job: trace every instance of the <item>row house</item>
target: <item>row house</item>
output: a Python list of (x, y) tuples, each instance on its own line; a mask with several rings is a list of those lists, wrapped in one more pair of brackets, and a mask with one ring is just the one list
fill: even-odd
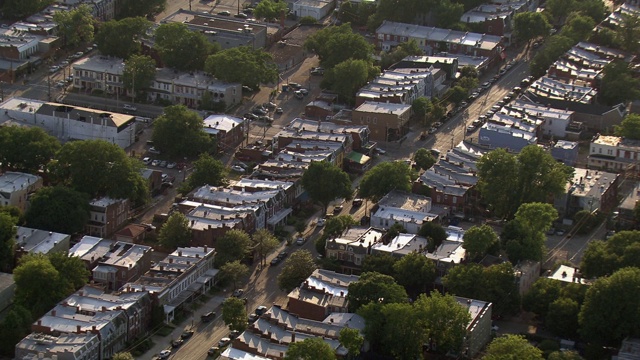
[(173, 321), (177, 309), (182, 308), (184, 304), (207, 292), (215, 284), (218, 271), (214, 267), (215, 249), (205, 246), (203, 247), (178, 247), (175, 251), (153, 265), (149, 271), (135, 281), (126, 284), (119, 290), (123, 293), (149, 292), (156, 302), (163, 307), (166, 323)]
[(191, 30), (203, 34), (210, 42), (219, 44), (222, 49), (228, 49), (243, 46), (247, 46), (255, 50), (265, 48), (277, 37), (280, 32), (279, 27), (247, 20), (181, 9), (180, 9), (160, 21), (161, 24), (178, 22), (184, 24)]
[(25, 98), (14, 97), (7, 99), (0, 104), (0, 124), (9, 121), (19, 122), (19, 124), (39, 127), (63, 142), (74, 140), (90, 140), (101, 139), (117, 145), (122, 148), (128, 147), (135, 142), (135, 117), (130, 115), (116, 113), (70, 105)]
[(90, 216), (89, 220), (85, 226), (85, 230), (88, 235), (99, 237), (109, 237), (130, 219), (130, 203), (128, 199), (112, 199), (108, 197), (104, 197), (92, 200), (89, 205), (90, 211)]
[(83, 261), (87, 270), (92, 272), (95, 267), (98, 266), (103, 257), (111, 250), (115, 243), (114, 240), (85, 235), (69, 250), (69, 257), (76, 257)]
[(197, 71), (188, 73), (168, 68), (157, 69), (155, 78), (147, 91), (147, 99), (150, 101), (167, 101), (176, 104), (182, 104), (190, 108), (199, 108), (205, 102), (224, 102), (227, 107), (240, 103), (242, 99), (242, 85), (238, 83), (227, 83), (217, 80), (211, 76), (202, 72)]
[(396, 223), (402, 225), (407, 232), (411, 234), (417, 234), (424, 223), (439, 220), (439, 215), (431, 212), (432, 208), (431, 199), (425, 196), (394, 190), (392, 190), (379, 201), (371, 210), (370, 224), (374, 227), (384, 229), (388, 229)]
[(356, 108), (352, 113), (352, 123), (367, 126), (370, 130), (370, 140), (378, 142), (385, 142), (397, 140), (406, 134), (409, 130), (409, 123), (412, 113), (412, 108), (411, 104), (379, 102), (373, 102), (365, 101)]
[(236, 190), (252, 192), (270, 190), (283, 190), (285, 195), (285, 206), (292, 206), (304, 191), (300, 183), (289, 181), (282, 181), (263, 179), (265, 180), (257, 179), (242, 178), (236, 181), (230, 181), (229, 187)]
[(28, 254), (41, 254), (45, 255), (60, 252), (67, 253), (69, 250), (71, 235), (25, 227), (17, 226), (16, 228), (15, 243), (15, 257), (17, 261), (22, 256)]
[(14, 172), (6, 172), (0, 174), (0, 206), (15, 206), (24, 212), (28, 206), (30, 196), (43, 186), (43, 179), (38, 176), (26, 173)]
[(15, 360), (21, 360), (48, 359), (67, 360), (74, 360), (78, 359), (91, 360), (100, 360), (100, 339), (96, 334), (88, 332), (79, 334), (71, 333), (64, 333), (51, 335), (40, 333), (31, 333), (21, 340), (15, 347)]
[[(31, 330), (34, 334), (42, 334), (50, 336), (57, 336), (61, 334), (90, 335), (96, 335), (98, 342), (96, 359), (109, 359), (116, 353), (126, 348), (128, 342), (133, 340), (142, 335), (146, 334), (151, 317), (151, 299), (147, 292), (122, 293), (108, 294), (101, 290), (89, 286), (85, 286), (61, 302), (39, 319), (32, 325)], [(29, 346), (33, 338), (28, 337), (16, 345), (16, 353), (28, 353)]]
[(91, 10), (92, 15), (97, 19), (104, 22), (114, 19), (116, 15), (116, 4), (117, 0), (59, 0), (58, 3), (63, 5), (67, 5), (73, 8), (77, 7), (84, 4), (88, 6)]
[(505, 116), (501, 116), (495, 113), (491, 120), (484, 124), (480, 129), (478, 133), (478, 145), (491, 149), (503, 148), (510, 152), (517, 153), (521, 151), (524, 147), (537, 144), (538, 139), (536, 135), (536, 127), (524, 121), (512, 121)]
[(340, 145), (340, 149), (331, 155), (330, 162), (341, 168), (344, 166), (344, 159), (353, 149), (353, 144), (354, 142), (352, 134), (348, 133), (342, 133), (307, 130), (303, 125), (301, 128), (289, 127), (284, 128), (274, 136), (273, 142), (278, 149), (283, 149), (291, 144), (295, 144), (299, 141), (309, 140), (310, 141), (336, 143)]
[(204, 131), (211, 137), (216, 140), (215, 142), (219, 149), (225, 151), (233, 149), (244, 140), (245, 126), (245, 119), (222, 114), (213, 114), (203, 120), (204, 127)]
[(404, 104), (412, 104), (414, 100), (421, 97), (432, 98), (434, 91), (434, 77), (431, 69), (404, 69), (407, 71), (393, 70), (386, 71), (372, 80), (360, 89), (356, 95), (356, 107), (367, 101), (382, 102), (390, 102)]
[(640, 160), (640, 141), (636, 140), (613, 136), (608, 136), (597, 134), (592, 140), (590, 144), (590, 149), (588, 159), (588, 167), (592, 169), (599, 169), (618, 172), (634, 171), (638, 171), (637, 165)]
[(516, 99), (501, 109), (501, 113), (509, 115), (518, 119), (524, 119), (528, 120), (538, 128), (536, 131), (537, 136), (543, 136), (557, 138), (555, 139), (579, 136), (574, 129), (579, 129), (581, 126), (575, 126), (574, 116), (575, 112), (570, 110), (560, 109), (540, 105), (524, 99)]
[(597, 90), (592, 87), (573, 83), (569, 83), (556, 79), (551, 78), (547, 76), (544, 76), (534, 81), (527, 89), (527, 92), (547, 98), (555, 99), (559, 99), (587, 104), (595, 102), (597, 95)]
[(110, 250), (102, 256), (97, 265), (92, 271), (92, 278), (95, 283), (103, 285), (109, 291), (114, 291), (120, 289), (125, 283), (134, 281), (148, 271), (151, 265), (151, 259), (153, 252), (152, 247), (119, 241), (110, 246)]
[(398, 45), (411, 40), (415, 40), (419, 47), (424, 51), (425, 55), (431, 56), (443, 51), (453, 54), (460, 54), (476, 56), (483, 56), (489, 58), (489, 63), (493, 64), (502, 60), (504, 47), (502, 43), (502, 36), (483, 34), (431, 27), (389, 21), (385, 20), (376, 30), (376, 37), (375, 44), (377, 48), (386, 51), (390, 51)]
[(605, 213), (614, 208), (618, 204), (617, 193), (620, 175), (599, 170), (579, 168), (574, 168), (574, 173), (573, 177), (566, 185), (566, 189), (565, 193), (555, 198), (555, 206), (561, 217), (568, 218), (573, 218), (576, 213), (583, 210), (591, 212), (599, 211)]
[(514, 23), (514, 17), (519, 13), (526, 11), (533, 11), (536, 9), (531, 9), (527, 1), (516, 1), (503, 4), (496, 3), (486, 4), (482, 4), (466, 12), (461, 16), (460, 21), (470, 25), (474, 30), (483, 33), (503, 37), (506, 45), (510, 45), (513, 41)]
[[(256, 205), (252, 206), (230, 207), (206, 204), (198, 204), (186, 214), (192, 237), (192, 244), (199, 246), (215, 246), (217, 239), (223, 236), (230, 230), (243, 230), (251, 234), (256, 228), (256, 220), (254, 208), (261, 213), (264, 213), (263, 209)], [(180, 208), (184, 207), (193, 202), (182, 202), (179, 206)]]
[(564, 163), (565, 165), (573, 167), (577, 164), (579, 152), (579, 143), (570, 141), (562, 140), (557, 140), (551, 149), (551, 154), (553, 158), (560, 162)]
[(377, 243), (383, 241), (385, 232), (381, 230), (369, 227), (349, 227), (341, 234), (329, 239), (325, 242), (325, 257), (334, 261), (340, 266), (340, 272), (347, 274), (359, 274), (362, 265), (366, 256), (370, 255), (372, 246)]
[(342, 124), (338, 122), (326, 121), (317, 121), (298, 118), (294, 118), (286, 127), (290, 129), (298, 129), (322, 133), (328, 133), (332, 134), (336, 133), (345, 134), (350, 134), (353, 141), (351, 146), (352, 150), (363, 152), (368, 150), (371, 146), (370, 137), (370, 131), (369, 127), (365, 125), (347, 124)]
[(327, 270), (321, 269), (316, 269), (301, 285), (293, 290), (288, 294), (287, 309), (301, 318), (309, 319), (319, 321), (323, 320), (332, 313), (348, 313), (348, 304), (347, 297), (349, 285), (359, 279), (359, 276), (342, 274)]
[[(352, 313), (346, 314), (332, 314), (319, 321), (305, 318), (294, 313), (290, 309), (285, 310), (275, 304), (254, 323), (250, 326), (232, 342), (232, 346), (222, 353), (222, 357), (235, 353), (245, 359), (259, 359), (263, 357), (278, 360), (284, 359), (289, 346), (294, 343), (313, 338), (319, 338), (332, 349), (337, 358), (347, 358), (349, 354), (348, 349), (343, 346), (339, 340), (340, 331), (346, 327), (363, 332), (364, 328), (364, 320), (361, 316)], [(362, 351), (368, 351), (368, 344), (364, 343)]]

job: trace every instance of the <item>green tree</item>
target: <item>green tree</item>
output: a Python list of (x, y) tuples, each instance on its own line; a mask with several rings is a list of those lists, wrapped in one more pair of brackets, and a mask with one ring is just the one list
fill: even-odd
[[(536, 146), (527, 146), (517, 155), (508, 154), (504, 149), (494, 150), (484, 155), (478, 162), (478, 185), (482, 198), (489, 206), (495, 215), (504, 218), (511, 218), (520, 205), (526, 203), (546, 201), (549, 196), (562, 194), (568, 181), (572, 176), (572, 169), (556, 160), (543, 149)], [(505, 177), (504, 174), (511, 174)]]
[(425, 222), (418, 231), (418, 235), (427, 238), (428, 242), (428, 250), (432, 251), (442, 244), (443, 241), (447, 239), (447, 234), (443, 227), (439, 224), (434, 222)]
[(467, 326), (471, 320), (471, 316), (467, 308), (463, 306), (451, 295), (442, 295), (436, 291), (432, 291), (429, 296), (423, 295), (419, 296), (414, 305), (417, 310), (417, 317), (423, 324), (426, 330), (426, 335), (425, 342), (429, 339), (436, 343), (438, 352), (442, 353), (446, 353), (450, 351), (457, 352), (461, 352)]
[(132, 354), (128, 352), (120, 352), (115, 354), (114, 354), (111, 359), (112, 360), (135, 360)]
[(323, 340), (323, 338), (317, 337), (312, 337), (290, 344), (285, 354), (284, 360), (335, 360), (336, 358), (335, 354), (330, 345)]
[(50, 4), (54, 2), (53, 0), (5, 0), (2, 6), (2, 10), (4, 17), (11, 19), (16, 19), (25, 17), (33, 14), (45, 8)]
[(545, 323), (548, 329), (557, 336), (564, 338), (575, 338), (579, 327), (578, 320), (578, 316), (580, 309), (580, 305), (574, 300), (566, 298), (560, 298), (549, 304), (548, 314), (545, 319)]
[[(631, 100), (635, 100), (640, 98), (640, 90), (637, 89), (640, 85), (640, 81), (633, 76), (631, 70), (626, 62), (622, 61), (615, 61), (606, 65), (603, 71), (604, 74), (601, 81), (600, 92), (600, 99), (605, 103), (609, 105), (614, 105)], [(632, 132), (632, 124), (626, 124), (623, 122), (620, 127), (615, 127), (616, 134), (621, 133), (626, 135), (626, 131), (629, 131), (629, 135), (635, 136), (639, 135)]]
[[(626, 337), (636, 337), (640, 335), (640, 330), (637, 325), (640, 321), (640, 271), (639, 267), (627, 267), (619, 270), (609, 277), (598, 278), (588, 290), (579, 315), (580, 333), (583, 339), (605, 345), (616, 344)], [(612, 299), (615, 299), (615, 306), (611, 305)]]
[(617, 41), (622, 45), (622, 49), (634, 53), (638, 50), (639, 46), (637, 39), (640, 37), (640, 17), (633, 15), (622, 14), (622, 23), (618, 26), (617, 31)]
[(327, 220), (326, 221), (323, 233), (323, 235), (327, 237), (336, 236), (342, 234), (349, 226), (356, 225), (357, 221), (350, 215), (338, 215), (340, 216), (333, 217)]
[(69, 256), (64, 252), (56, 252), (48, 255), (48, 259), (53, 266), (60, 274), (64, 274), (64, 276), (61, 275), (59, 279), (59, 289), (65, 294), (70, 294), (82, 287), (87, 283), (91, 274), (86, 268), (85, 264), (79, 257), (73, 256)]
[(189, 29), (186, 24), (174, 22), (159, 25), (155, 32), (155, 40), (154, 47), (159, 53), (163, 63), (168, 67), (185, 71), (202, 70), (209, 55), (214, 51), (214, 47), (202, 33), (196, 32)]
[(370, 61), (371, 55), (373, 51), (373, 46), (362, 36), (352, 31), (350, 24), (342, 24), (344, 25), (326, 27), (320, 30), (306, 39), (304, 45), (305, 49), (318, 55), (321, 65), (329, 69), (346, 60), (363, 60)]
[(483, 257), (498, 241), (498, 237), (497, 235), (491, 226), (484, 224), (480, 226), (474, 226), (466, 231), (463, 237), (463, 247), (467, 252), (471, 260), (477, 260)]
[(95, 20), (91, 12), (89, 5), (81, 4), (81, 5), (69, 11), (58, 11), (53, 14), (53, 20), (57, 25), (58, 33), (62, 38), (65, 45), (70, 48), (74, 48), (83, 43), (89, 43), (93, 41)]
[(528, 292), (524, 295), (522, 304), (524, 310), (532, 312), (541, 317), (545, 318), (549, 310), (550, 304), (560, 298), (562, 284), (558, 281), (545, 277), (541, 277), (532, 285)]
[(116, 145), (103, 140), (84, 140), (65, 143), (56, 156), (56, 160), (50, 164), (50, 173), (57, 182), (94, 197), (108, 196), (116, 199), (129, 198), (135, 206), (141, 206), (149, 200), (149, 192), (147, 182), (140, 173), (141, 165), (137, 159), (128, 156), (125, 151)]
[(414, 116), (418, 119), (423, 121), (426, 126), (427, 122), (427, 116), (431, 111), (432, 106), (432, 102), (428, 98), (424, 97), (419, 97), (412, 102), (412, 109)]
[(23, 306), (14, 303), (0, 324), (0, 353), (6, 356), (13, 356), (16, 344), (26, 336), (31, 333), (31, 325), (33, 321), (30, 311)]
[(245, 277), (249, 272), (248, 266), (242, 263), (238, 260), (233, 260), (235, 261), (228, 262), (220, 266), (220, 270), (224, 278), (229, 280), (232, 282), (234, 291), (237, 287), (238, 281)]
[(5, 212), (0, 212), (0, 270), (4, 272), (10, 272), (13, 267), (14, 248), (15, 244), (16, 226), (17, 219)]
[(415, 153), (413, 159), (415, 162), (421, 169), (426, 170), (432, 167), (437, 161), (431, 153), (431, 152), (424, 148), (419, 148)]
[(620, 269), (624, 267), (631, 266), (638, 267), (638, 251), (640, 248), (640, 231), (622, 231), (617, 233), (605, 242), (603, 241), (593, 241), (589, 243), (584, 253), (580, 267), (582, 272), (585, 277), (590, 278), (608, 276)]
[(194, 163), (194, 171), (189, 177), (186, 183), (186, 188), (187, 192), (197, 187), (206, 185), (215, 186), (226, 184), (226, 176), (228, 172), (222, 163), (218, 160), (205, 153), (203, 153)]
[(511, 261), (516, 262), (523, 260), (528, 260), (541, 261), (546, 253), (546, 238), (545, 233), (551, 226), (553, 222), (558, 216), (557, 212), (552, 205), (545, 203), (524, 203), (518, 209), (513, 222), (517, 228), (517, 236), (506, 240), (506, 251)]
[(384, 275), (393, 276), (394, 274), (394, 264), (399, 260), (396, 258), (389, 254), (383, 253), (379, 253), (366, 256), (364, 259), (362, 267), (362, 273), (371, 272), (377, 272)]
[(251, 244), (251, 240), (248, 234), (241, 230), (230, 230), (223, 236), (217, 239), (216, 244), (216, 250), (217, 252), (215, 260), (215, 264), (218, 269), (225, 264), (238, 260), (243, 260), (246, 255), (250, 253)]
[(160, 245), (168, 249), (174, 249), (174, 248), (187, 246), (190, 244), (192, 237), (189, 221), (184, 214), (174, 211), (160, 229), (158, 236), (158, 241)]
[(449, 0), (437, 1), (434, 11), (435, 15), (436, 26), (442, 28), (456, 27), (456, 24), (458, 24), (464, 12), (464, 6), (457, 2)]
[(556, 25), (564, 25), (565, 22), (570, 13), (575, 9), (575, 0), (547, 0), (545, 8), (545, 12), (547, 12), (550, 19)]
[(201, 117), (194, 111), (190, 110), (183, 105), (175, 105), (164, 108), (163, 114), (154, 121), (152, 139), (156, 148), (157, 149), (171, 156), (181, 157), (192, 156), (208, 151), (212, 148), (212, 139), (204, 132), (204, 123)]
[(156, 66), (155, 62), (151, 57), (144, 55), (132, 55), (129, 59), (125, 61), (125, 66), (123, 72), (123, 83), (125, 88), (132, 91), (137, 99), (140, 94), (144, 94), (145, 90), (151, 85), (155, 78), (156, 72)]
[(628, 114), (623, 120), (619, 126), (614, 127), (615, 131), (615, 135), (624, 137), (630, 139), (640, 139), (640, 115), (636, 114)]
[(580, 356), (577, 352), (573, 351), (556, 351), (548, 355), (547, 360), (584, 360), (584, 358)]
[(595, 29), (590, 38), (589, 41), (600, 45), (612, 48), (620, 48), (622, 47), (619, 40), (617, 33), (613, 30), (608, 28), (601, 28)]
[(588, 38), (596, 24), (596, 22), (591, 18), (587, 16), (582, 15), (578, 13), (573, 13), (570, 17), (565, 25), (561, 30), (560, 35), (568, 37), (577, 42)]
[(551, 26), (543, 14), (539, 12), (519, 12), (514, 18), (514, 28), (515, 34), (519, 41), (526, 42), (528, 47), (532, 39), (540, 37), (544, 37), (548, 36), (551, 29)]
[(419, 56), (425, 54), (420, 48), (415, 40), (411, 38), (411, 40), (401, 43), (396, 47), (392, 50), (388, 52), (380, 52), (381, 59), (380, 63), (382, 69), (388, 69), (392, 65), (400, 61), (408, 56)]
[(257, 19), (265, 18), (268, 21), (279, 19), (282, 15), (288, 11), (287, 3), (286, 2), (270, 0), (260, 1), (254, 10), (254, 14)]
[(286, 260), (281, 272), (277, 278), (279, 288), (287, 293), (289, 292), (298, 286), (316, 270), (316, 266), (312, 254), (306, 250), (301, 250), (295, 252)]
[[(411, 23), (416, 20), (416, 15), (421, 14), (426, 14), (438, 4), (434, 1), (424, 1), (402, 0), (398, 1), (390, 0), (381, 0), (377, 2), (375, 14), (369, 18), (367, 24), (369, 31), (373, 31), (381, 24), (383, 20), (393, 21), (405, 23)], [(457, 22), (459, 18), (453, 20), (453, 22)]]
[(429, 259), (422, 253), (417, 252), (413, 252), (404, 256), (393, 265), (394, 273), (394, 277), (397, 282), (404, 287), (407, 293), (414, 296), (425, 291), (427, 287), (431, 285), (436, 280), (436, 269), (433, 261)]
[(337, 198), (349, 198), (352, 192), (351, 187), (351, 182), (348, 175), (341, 169), (335, 165), (325, 161), (312, 162), (302, 176), (302, 185), (312, 200), (320, 203), (323, 207), (323, 213), (326, 212), (327, 207), (330, 202)]
[(263, 266), (266, 265), (266, 259), (267, 255), (277, 248), (280, 244), (279, 240), (269, 231), (265, 229), (261, 229), (257, 231), (252, 235), (253, 249), (260, 259)]
[(372, 302), (378, 302), (383, 304), (407, 302), (408, 296), (403, 287), (396, 283), (393, 277), (375, 272), (368, 272), (362, 274), (358, 280), (349, 284), (347, 298), (350, 312), (355, 312), (362, 306)]
[(167, 0), (139, 0), (135, 1), (127, 1), (119, 4), (117, 16), (120, 19), (131, 17), (151, 17), (161, 12), (165, 9)]
[(404, 162), (396, 161), (394, 162), (383, 162), (375, 166), (365, 173), (360, 185), (359, 194), (362, 198), (367, 198), (373, 201), (377, 201), (392, 190), (409, 191), (411, 186), (410, 168)]
[(4, 169), (8, 169), (34, 173), (43, 168), (50, 161), (61, 146), (58, 140), (40, 128), (34, 127), (2, 126), (0, 129), (0, 166)]
[(460, 104), (461, 102), (467, 99), (468, 95), (468, 90), (463, 87), (459, 85), (457, 85), (447, 90), (443, 97), (443, 99), (445, 99), (451, 103), (452, 103), (456, 105)]
[(14, 269), (14, 280), (16, 284), (15, 299), (16, 304), (23, 306), (31, 311), (33, 317), (39, 317), (47, 311), (54, 307), (56, 303), (69, 294), (64, 293), (64, 289), (60, 287), (61, 283), (61, 275), (46, 256), (41, 254), (34, 255), (31, 254), (23, 256), (20, 260), (20, 264)]
[(223, 302), (222, 309), (222, 318), (225, 324), (232, 330), (236, 330), (240, 332), (245, 330), (247, 326), (247, 314), (245, 304), (243, 300), (239, 298), (235, 297), (229, 297)]
[(339, 335), (339, 340), (340, 344), (348, 350), (348, 358), (352, 359), (357, 358), (360, 353), (362, 347), (364, 343), (364, 339), (359, 330), (347, 327), (341, 329)]
[(100, 53), (104, 55), (118, 57), (126, 60), (132, 55), (140, 53), (141, 49), (141, 41), (147, 38), (147, 32), (151, 27), (151, 22), (142, 17), (130, 17), (120, 20), (111, 20), (101, 24), (98, 31), (95, 36), (95, 40), (98, 46)]
[(425, 331), (418, 320), (416, 322), (416, 310), (410, 303), (386, 303), (382, 308), (381, 314), (377, 315), (384, 317), (385, 322), (382, 343), (386, 353), (390, 355), (395, 359), (419, 359), (422, 352), (422, 345), (425, 339)]
[(255, 50), (247, 46), (226, 49), (218, 52), (208, 57), (205, 63), (205, 71), (213, 75), (222, 81), (239, 83), (257, 89), (261, 83), (273, 83), (277, 81), (278, 77), (278, 71), (271, 54), (261, 49)]
[(496, 338), (490, 343), (482, 360), (503, 360), (508, 359), (531, 360), (543, 360), (542, 351), (530, 344), (523, 336), (510, 334)]
[(532, 76), (537, 77), (543, 76), (548, 68), (561, 56), (575, 44), (575, 41), (565, 36), (559, 35), (554, 35), (547, 39), (544, 46), (533, 58), (529, 65), (530, 71)]
[(349, 59), (337, 64), (326, 72), (321, 84), (321, 87), (330, 89), (337, 94), (343, 99), (350, 103), (354, 103), (356, 92), (370, 80), (380, 73), (379, 68), (372, 65), (370, 61), (359, 59)]
[(592, 19), (595, 23), (599, 23), (603, 21), (607, 16), (610, 12), (604, 2), (597, 0), (586, 0), (574, 3), (579, 5), (576, 10), (582, 14)]
[(30, 205), (25, 214), (25, 218), (28, 226), (34, 228), (68, 234), (72, 234), (84, 231), (85, 224), (89, 221), (90, 214), (89, 211), (89, 197), (85, 194), (63, 186), (57, 186), (53, 187), (45, 187), (38, 190), (33, 196), (30, 201)]

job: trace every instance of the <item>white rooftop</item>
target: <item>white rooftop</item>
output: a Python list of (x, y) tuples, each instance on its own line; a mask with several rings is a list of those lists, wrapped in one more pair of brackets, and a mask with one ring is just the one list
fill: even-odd
[(411, 104), (384, 103), (380, 102), (372, 102), (366, 101), (355, 110), (363, 112), (378, 113), (401, 115), (411, 110)]
[(13, 193), (14, 191), (26, 188), (31, 184), (35, 184), (41, 178), (38, 176), (26, 173), (14, 172), (6, 172), (0, 176), (0, 192), (5, 193)]

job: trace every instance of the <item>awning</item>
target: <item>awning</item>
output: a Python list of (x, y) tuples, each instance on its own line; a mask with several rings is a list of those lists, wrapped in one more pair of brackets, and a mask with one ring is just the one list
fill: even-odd
[(281, 221), (287, 216), (292, 213), (292, 208), (288, 208), (286, 209), (281, 210), (272, 216), (267, 222), (269, 225), (273, 226), (277, 224)]
[(367, 163), (371, 158), (369, 156), (359, 153), (355, 151), (352, 151), (347, 157), (347, 159), (351, 161), (362, 165)]

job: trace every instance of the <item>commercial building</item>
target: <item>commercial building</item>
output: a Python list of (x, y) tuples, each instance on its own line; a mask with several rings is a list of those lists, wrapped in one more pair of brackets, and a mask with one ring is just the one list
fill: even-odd
[(6, 172), (1, 174), (0, 175), (0, 206), (14, 206), (18, 208), (22, 211), (26, 210), (28, 206), (28, 197), (43, 186), (43, 179), (38, 176), (26, 173), (12, 172)]

